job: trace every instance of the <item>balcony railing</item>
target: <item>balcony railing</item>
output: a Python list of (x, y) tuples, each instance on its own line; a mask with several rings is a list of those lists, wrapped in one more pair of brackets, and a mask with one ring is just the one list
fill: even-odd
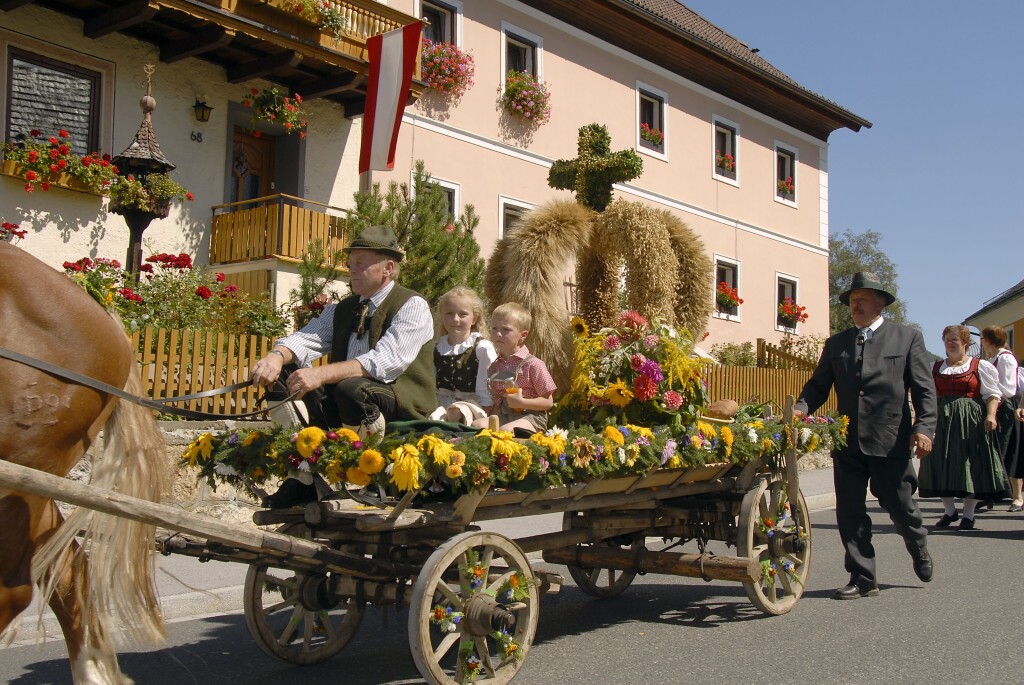
[(307, 252), (310, 242), (315, 241), (323, 244), (326, 260), (333, 264), (334, 255), (348, 243), (350, 215), (347, 210), (292, 196), (278, 194), (251, 200), (214, 206), (210, 252), (210, 264), (221, 264), (242, 262), (275, 257), (300, 261)]

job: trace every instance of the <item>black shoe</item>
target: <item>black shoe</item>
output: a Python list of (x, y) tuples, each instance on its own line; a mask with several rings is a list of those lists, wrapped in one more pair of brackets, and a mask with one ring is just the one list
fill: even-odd
[(274, 509), (281, 509), (299, 505), (304, 505), (309, 502), (317, 501), (318, 497), (315, 483), (307, 485), (294, 478), (287, 478), (281, 485), (278, 491), (264, 498), (261, 505), (265, 508)]
[(960, 522), (959, 526), (959, 530), (975, 530), (975, 523), (973, 518), (963, 518)]
[(936, 528), (944, 529), (949, 527), (951, 523), (955, 522), (960, 519), (959, 512), (955, 512), (951, 515), (944, 514), (934, 525), (935, 529)]
[(874, 597), (879, 595), (880, 591), (877, 583), (852, 578), (849, 584), (836, 590), (833, 595), (833, 599), (842, 600), (856, 599), (862, 597)]
[[(926, 547), (912, 554), (914, 571), (919, 579), (923, 582), (931, 582), (933, 575), (933, 561)], [(966, 522), (968, 519), (964, 519)]]

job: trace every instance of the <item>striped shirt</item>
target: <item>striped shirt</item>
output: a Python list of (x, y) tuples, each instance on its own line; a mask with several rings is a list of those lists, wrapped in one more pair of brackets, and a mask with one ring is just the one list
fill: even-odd
[[(364, 335), (360, 340), (354, 332), (349, 337), (347, 358), (356, 360), (374, 380), (384, 383), (392, 383), (409, 367), (423, 346), (432, 341), (434, 334), (433, 320), (426, 300), (417, 295), (409, 299), (396, 313), (390, 325), (382, 334), (375, 348), (370, 349), (370, 335)], [(320, 316), (313, 319), (303, 329), (274, 342), (291, 350), (300, 368), (310, 366), (313, 361), (332, 351), (335, 303), (325, 307)], [(394, 287), (394, 282), (390, 282), (370, 298), (369, 313), (371, 317)]]

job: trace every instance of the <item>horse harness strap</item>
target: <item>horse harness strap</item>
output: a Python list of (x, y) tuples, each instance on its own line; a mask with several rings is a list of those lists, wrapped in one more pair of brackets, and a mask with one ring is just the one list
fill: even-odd
[[(192, 419), (203, 420), (228, 420), (246, 418), (264, 414), (278, 405), (271, 406), (251, 412), (236, 414), (216, 414), (192, 410), (168, 405), (172, 403), (187, 401), (224, 394), (250, 386), (253, 382), (247, 381), (216, 389), (181, 396), (156, 399), (149, 399), (133, 395), (106, 383), (83, 375), (71, 370), (0, 346), (0, 357), (32, 367), (58, 377), (117, 397), (160, 412), (173, 414)], [(292, 400), (297, 393), (294, 393), (279, 404)]]

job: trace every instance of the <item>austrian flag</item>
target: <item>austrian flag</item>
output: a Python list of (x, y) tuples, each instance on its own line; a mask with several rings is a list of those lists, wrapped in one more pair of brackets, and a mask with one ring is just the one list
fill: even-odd
[(398, 134), (420, 45), (422, 22), (417, 22), (401, 28), (369, 38), (367, 42), (369, 69), (369, 77), (360, 151), (359, 174), (371, 170), (387, 170), (393, 168)]

